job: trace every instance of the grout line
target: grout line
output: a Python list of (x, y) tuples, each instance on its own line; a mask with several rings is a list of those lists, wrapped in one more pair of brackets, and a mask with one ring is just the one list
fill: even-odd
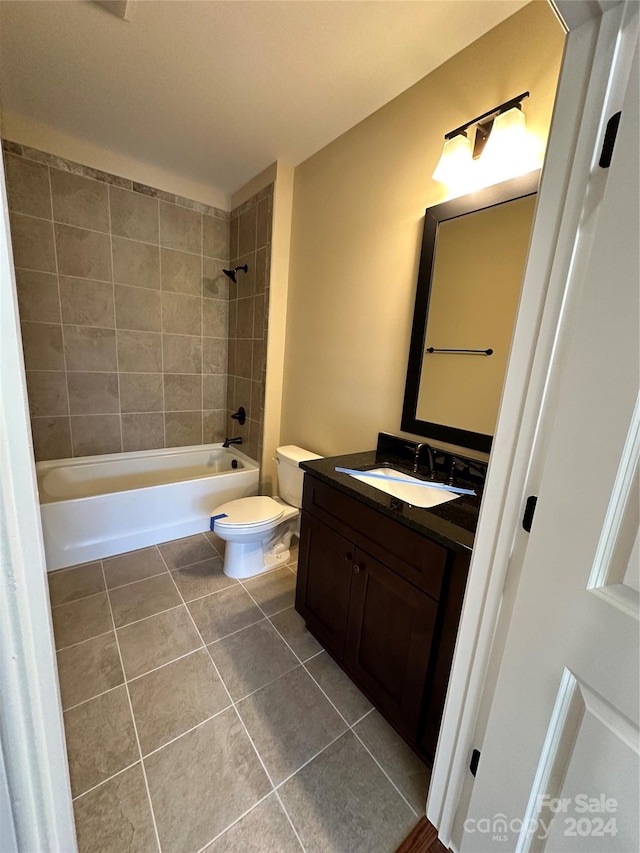
[[(111, 269), (111, 279), (112, 299), (114, 323), (114, 330), (117, 325), (116, 312), (114, 275), (113, 248), (113, 241), (111, 215), (111, 186), (107, 184), (108, 234), (109, 238)], [(118, 399), (118, 412), (120, 431), (120, 452), (124, 452), (123, 424), (122, 423), (122, 406), (120, 380), (119, 360), (118, 355), (117, 339), (115, 339), (116, 371), (116, 376)]]
[(240, 704), (261, 690), (273, 684), (281, 678), (297, 669), (301, 667), (301, 664), (297, 659), (295, 664), (288, 669), (282, 672), (274, 678), (233, 701), (237, 704)]
[(296, 770), (291, 773), (276, 786), (276, 792), (282, 787), (303, 769), (312, 762), (319, 756), (326, 751), (346, 734), (351, 730), (347, 727), (340, 732), (336, 737), (306, 760)]
[[(120, 663), (125, 681), (124, 685), (130, 710), (131, 718), (137, 745), (143, 777), (153, 824), (158, 851), (162, 850), (152, 801), (145, 766), (142, 760), (142, 751), (139, 737), (128, 684), (126, 680), (126, 672), (122, 657), (111, 604), (108, 596), (107, 596), (116, 642)], [(106, 578), (104, 574), (104, 566), (101, 560), (104, 583), (106, 587)]]
[(286, 808), (285, 807), (280, 795), (279, 791), (276, 787), (275, 791), (275, 795), (281, 807), (283, 812), (289, 823), (295, 835), (302, 850), (306, 853), (306, 850), (295, 826)]
[[(201, 243), (200, 266), (200, 323), (201, 327), (200, 336), (201, 357), (204, 361), (204, 218), (201, 213), (200, 219)], [(204, 364), (201, 362), (200, 383), (200, 409), (202, 413), (201, 430), (201, 440), (203, 444), (205, 443), (204, 406)]]
[[(122, 630), (131, 626), (163, 614), (179, 608), (183, 606), (183, 602), (182, 599), (179, 603), (173, 606), (141, 618), (124, 624), (115, 628), (116, 632)], [(108, 604), (111, 606), (110, 599)], [(114, 623), (115, 626), (115, 620)]]
[(209, 846), (220, 838), (229, 830), (233, 827), (249, 814), (275, 792), (271, 791), (263, 797), (249, 809), (242, 814), (237, 818), (233, 822), (214, 837), (206, 842), (204, 846), (199, 849), (196, 853), (203, 853)]
[(145, 671), (145, 672), (131, 678), (127, 678), (125, 672), (125, 678), (128, 683), (141, 679), (150, 674), (168, 666), (176, 662), (192, 655), (199, 651), (206, 650), (206, 646), (200, 646), (158, 666)]
[(351, 728), (352, 733), (382, 772), (406, 804), (415, 817), (421, 817), (409, 802), (400, 789), (373, 753), (354, 729)]
[(228, 705), (196, 724), (160, 746), (143, 755), (144, 759), (148, 758), (181, 738), (185, 735), (199, 728), (216, 717), (229, 710), (232, 706), (230, 701)]
[[(118, 688), (124, 685), (124, 680), (123, 681), (109, 689), (103, 691), (77, 703), (75, 705), (64, 708), (63, 706), (63, 713), (66, 713), (75, 709), (95, 699), (105, 695), (110, 692), (112, 692)], [(124, 672), (122, 677), (124, 678)]]
[[(159, 276), (161, 317), (160, 315), (160, 342), (161, 370), (162, 380), (161, 384), (162, 396), (162, 413), (163, 435), (163, 447), (167, 448), (166, 423), (166, 414), (165, 383), (164, 378), (165, 374), (164, 359), (164, 336), (162, 312), (162, 294), (163, 290), (162, 273), (162, 251), (159, 245), (158, 250)], [(159, 200), (157, 202), (158, 240), (160, 244), (161, 234), (160, 211)]]
[(130, 586), (136, 583), (141, 583), (152, 578), (161, 577), (168, 573), (166, 571), (162, 571), (155, 574), (135, 581), (131, 581), (126, 583), (110, 587), (107, 587), (107, 592), (113, 591), (125, 587)]
[(56, 654), (67, 649), (74, 648), (82, 644), (90, 641), (100, 637), (106, 636), (114, 632), (111, 628), (110, 630), (74, 643), (56, 649)]
[(72, 798), (72, 802), (75, 802), (98, 788), (130, 769), (142, 763), (140, 759), (138, 760), (120, 770), (116, 773), (108, 777), (80, 794), (79, 794)]
[(223, 641), (231, 637), (236, 635), (249, 628), (269, 620), (265, 620), (265, 618), (261, 618), (253, 622), (248, 624), (239, 629), (236, 630), (207, 644), (206, 643), (207, 648)]
[(97, 592), (89, 595), (56, 605), (54, 607), (52, 604), (52, 610), (56, 610), (62, 607), (66, 607), (70, 605), (75, 604), (76, 602), (85, 600), (89, 598), (96, 597), (103, 594), (106, 594), (107, 590), (104, 588)]

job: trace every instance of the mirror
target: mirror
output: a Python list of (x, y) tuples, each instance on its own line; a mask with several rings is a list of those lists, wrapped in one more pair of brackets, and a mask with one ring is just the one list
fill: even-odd
[(500, 401), (533, 221), (539, 172), (535, 172), (426, 209), (401, 426), (402, 430), (458, 446), (486, 452), (490, 450)]

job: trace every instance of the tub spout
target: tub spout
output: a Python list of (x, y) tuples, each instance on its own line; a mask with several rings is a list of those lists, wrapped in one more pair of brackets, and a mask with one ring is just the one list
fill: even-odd
[(244, 442), (243, 441), (242, 437), (231, 438), (227, 437), (223, 443), (223, 448), (229, 448), (231, 444), (240, 445)]

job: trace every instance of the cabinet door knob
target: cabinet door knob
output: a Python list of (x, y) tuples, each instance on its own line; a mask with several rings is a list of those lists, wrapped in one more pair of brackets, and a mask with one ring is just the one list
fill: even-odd
[(358, 574), (359, 572), (365, 568), (364, 563), (359, 564), (361, 565), (355, 564), (354, 563), (353, 570), (354, 574)]
[(351, 552), (347, 552), (344, 557), (344, 560), (347, 562), (351, 562), (353, 558), (353, 554)]

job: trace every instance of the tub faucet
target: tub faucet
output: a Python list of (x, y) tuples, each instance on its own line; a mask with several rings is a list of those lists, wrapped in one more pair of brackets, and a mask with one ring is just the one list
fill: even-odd
[(229, 446), (233, 444), (236, 445), (242, 445), (243, 441), (242, 437), (231, 438), (227, 437), (223, 443), (223, 448), (229, 448)]

